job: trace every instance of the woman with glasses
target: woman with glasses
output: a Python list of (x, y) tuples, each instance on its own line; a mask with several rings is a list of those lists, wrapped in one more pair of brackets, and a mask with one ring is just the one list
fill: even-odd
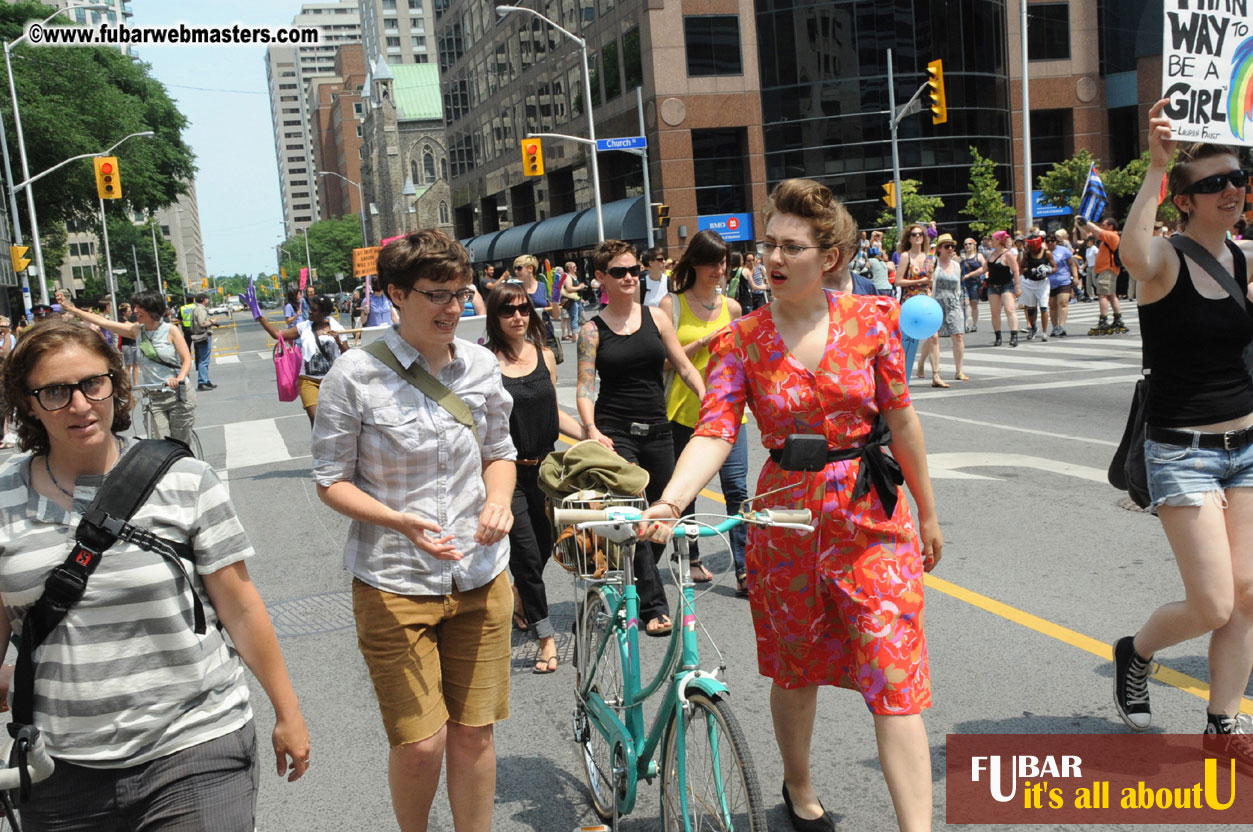
[[(587, 438), (597, 440), (651, 474), (646, 496), (655, 500), (673, 471), (674, 449), (666, 405), (663, 369), (667, 359), (675, 370), (677, 379), (703, 398), (705, 390), (703, 380), (678, 341), (669, 316), (659, 309), (638, 303), (641, 268), (633, 246), (617, 239), (600, 242), (593, 255), (594, 272), (606, 289), (608, 304), (580, 330), (578, 344), (577, 408)], [(657, 564), (665, 550), (665, 543), (654, 543), (651, 547), (637, 546), (634, 564), (640, 601), (640, 615), (649, 636), (664, 636), (673, 628)], [(597, 375), (600, 380), (599, 396), (596, 390)]]
[(195, 390), (186, 382), (192, 369), (192, 355), (179, 326), (165, 321), (166, 304), (164, 295), (155, 291), (138, 293), (131, 299), (135, 322), (115, 321), (75, 307), (63, 290), (57, 290), (56, 297), (64, 311), (86, 322), (124, 337), (135, 339), (139, 349), (138, 364), (140, 381), (151, 407), (159, 436), (154, 438), (172, 438), (191, 446), (196, 404)]
[[(935, 258), (930, 253), (930, 238), (927, 227), (920, 223), (913, 223), (906, 227), (898, 246), (899, 260), (895, 285), (900, 292), (901, 303), (916, 295), (931, 295)], [(908, 369), (919, 350), (919, 341), (907, 335), (902, 335)], [(918, 378), (925, 378), (920, 368)], [(922, 354), (925, 361), (926, 353), (925, 349)], [(933, 365), (933, 370), (938, 370), (938, 366)]]
[(302, 366), (299, 378), (300, 399), (312, 426), (315, 422), (320, 386), (336, 359), (350, 348), (340, 333), (345, 329), (333, 316), (335, 312), (334, 300), (329, 295), (316, 295), (310, 300), (308, 318), (284, 330), (280, 330), (265, 318), (259, 304), (254, 283), (250, 277), (247, 290), (239, 296), (248, 306), (253, 317), (274, 341), (281, 339), (301, 346)]
[[(57, 765), (51, 779), (31, 786), (31, 800), (21, 806), (21, 825), (29, 831), (140, 828), (193, 828), (252, 832), (261, 770), (244, 664), (261, 683), (277, 715), (272, 737), (278, 772), (295, 781), (309, 766), (309, 737), (272, 624), (245, 564), (254, 553), (225, 488), (208, 464), (187, 456), (172, 465), (129, 521), (132, 526), (191, 549), (195, 561), (171, 560), (126, 540), (116, 539), (88, 579), (86, 592), (34, 653), (34, 718)], [(64, 563), (81, 516), (112, 469), (134, 446), (123, 434), (131, 423), (132, 389), (119, 354), (86, 327), (59, 320), (42, 324), (20, 342), (7, 364), (4, 386), (7, 416), (16, 420), (22, 451), (0, 469), (0, 601), (0, 644), (23, 634), (27, 617), (53, 569)], [(204, 627), (193, 626), (198, 607), (204, 615)]]
[[(715, 336), (741, 314), (740, 304), (721, 293), (723, 269), (728, 257), (728, 248), (723, 238), (711, 229), (698, 233), (689, 243), (672, 276), (673, 293), (662, 300), (661, 307), (674, 325), (679, 343), (702, 377), (709, 360), (709, 345)], [(667, 393), (667, 416), (670, 422), (675, 457), (679, 456), (690, 440), (699, 419), (701, 400), (686, 384), (672, 383)], [(748, 496), (747, 488), (748, 448), (745, 434), (741, 433), (727, 461), (719, 471), (722, 493), (729, 511), (735, 511)], [(744, 557), (747, 529), (741, 525), (729, 532), (738, 595), (747, 597), (747, 579)], [(695, 582), (709, 582), (714, 577), (701, 561), (696, 541), (692, 541), (689, 548), (692, 577)], [(682, 508), (685, 516), (695, 511), (694, 503)]]
[(1010, 347), (1018, 346), (1018, 328), (1019, 322), (1014, 299), (1021, 297), (1021, 280), (1018, 259), (1011, 247), (1012, 239), (1008, 231), (997, 231), (992, 234), (993, 251), (987, 258), (987, 282), (990, 313), (994, 335), (994, 346), (1002, 346), (1001, 313), (1004, 307), (1006, 320), (1010, 330)]
[[(1151, 720), (1148, 680), (1153, 657), (1169, 647), (1209, 634), (1209, 690), (1205, 721), (1195, 723), (1208, 734), (1253, 733), (1253, 724), (1240, 710), (1253, 666), (1253, 385), (1243, 353), (1253, 339), (1253, 292), (1250, 285), (1253, 242), (1227, 240), (1227, 232), (1244, 209), (1250, 179), (1237, 148), (1210, 144), (1182, 144), (1172, 139), (1165, 98), (1149, 109), (1149, 161), (1143, 185), (1131, 208), (1119, 247), (1121, 261), (1137, 284), (1144, 361), (1151, 380), (1147, 390), (1145, 459), (1150, 496), (1175, 557), (1184, 587), (1184, 599), (1159, 607), (1136, 633), (1114, 643), (1116, 709), (1134, 731), (1148, 730)], [(1151, 231), (1158, 204), (1158, 186), (1167, 170), (1170, 199), (1181, 214), (1182, 235), (1213, 256), (1217, 269), (1205, 265)], [(1253, 762), (1247, 741), (1226, 746), (1247, 764)], [(1234, 282), (1235, 297), (1224, 288)]]
[(556, 391), (557, 367), (554, 354), (546, 346), (546, 332), (525, 290), (517, 283), (502, 283), (488, 298), (486, 314), (487, 348), (497, 356), (504, 387), (514, 401), (509, 423), (511, 437), (517, 452), (517, 474), (511, 507), (514, 523), (509, 533), (510, 549), (509, 567), (523, 612), (523, 621), (538, 639), (540, 653), (532, 672), (545, 675), (558, 669), (558, 655), (554, 628), (550, 620), (543, 573), (553, 545), (543, 493), (538, 484), (539, 462), (553, 450), (560, 432), (573, 437), (583, 436), (582, 424), (559, 408)]
[(514, 279), (521, 281), (523, 289), (530, 298), (535, 309), (540, 311), (542, 323), (549, 338), (555, 343), (557, 337), (553, 324), (553, 316), (560, 318), (561, 310), (559, 303), (559, 296), (550, 296), (548, 285), (537, 277), (538, 261), (534, 256), (527, 254), (516, 257), (513, 266)]
[[(856, 223), (827, 187), (811, 180), (785, 180), (776, 187), (765, 210), (766, 228), (761, 250), (775, 298), (769, 306), (733, 322), (713, 339), (701, 419), (662, 494), (647, 511), (649, 539), (662, 539), (671, 532), (664, 528), (723, 465), (739, 436), (745, 405), (752, 409), (770, 456), (760, 474), (756, 493), (774, 492), (768, 504), (810, 509), (817, 530), (811, 535), (754, 526), (748, 534), (749, 595), (761, 674), (771, 679), (770, 708), (783, 765), (783, 798), (794, 829), (818, 832), (836, 829), (811, 780), (810, 755), (820, 685), (834, 685), (858, 691), (873, 717), (881, 764), (902, 831), (930, 830), (932, 810), (930, 750), (921, 712), (931, 704), (927, 650), (923, 629), (923, 574), (939, 562), (943, 542), (928, 474), (923, 434), (906, 385), (908, 371), (899, 336), (899, 306), (889, 299), (823, 290), (822, 275), (846, 268), (839, 251), (855, 246)], [(819, 472), (785, 470), (781, 465), (787, 436), (799, 433), (824, 437), (826, 466)], [(875, 427), (880, 415), (890, 430), (893, 466), (883, 452), (885, 434)], [(905, 481), (919, 508), (917, 527), (900, 486)]]
[(923, 369), (925, 359), (930, 357), (932, 366), (932, 386), (942, 388), (950, 387), (940, 376), (940, 338), (951, 338), (955, 369), (954, 380), (967, 381), (971, 378), (963, 372), (964, 346), (964, 320), (960, 262), (956, 256), (956, 241), (949, 233), (943, 233), (936, 240), (936, 259), (933, 269), (934, 280), (933, 297), (940, 304), (943, 314), (942, 323), (937, 333), (923, 343), (918, 362), (919, 371)]

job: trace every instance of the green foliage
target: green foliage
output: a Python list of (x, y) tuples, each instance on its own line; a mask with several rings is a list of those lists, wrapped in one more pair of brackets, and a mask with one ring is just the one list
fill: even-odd
[[(135, 292), (135, 269), (137, 260), (140, 279), (144, 289), (150, 291), (156, 288), (156, 268), (153, 247), (153, 232), (155, 228), (157, 244), (160, 255), (160, 270), (164, 293), (177, 297), (185, 293), (185, 279), (178, 273), (176, 252), (172, 244), (162, 236), (155, 220), (151, 219), (137, 226), (122, 211), (106, 209), (109, 237), (109, 251), (114, 269), (118, 271), (125, 269), (127, 273), (114, 275), (119, 300), (128, 300)], [(103, 250), (103, 241), (97, 213), (96, 222), (91, 226), (99, 241), (96, 276), (85, 281), (81, 296), (94, 299), (108, 293), (106, 262)]]
[[(898, 197), (901, 201), (904, 223), (918, 222), (927, 223), (933, 220), (937, 211), (943, 208), (944, 204), (940, 197), (929, 197), (919, 193), (918, 189), (922, 183), (918, 180), (908, 179), (901, 181)], [(890, 248), (896, 247), (897, 238), (896, 215), (895, 209), (885, 206), (883, 212), (877, 217), (874, 224), (885, 228), (884, 233), (885, 245)]]
[[(159, 82), (149, 76), (149, 67), (107, 47), (34, 47), (24, 43), (13, 49), (13, 69), (31, 175), (36, 175), (75, 155), (101, 152), (129, 134), (153, 129), (155, 138), (133, 138), (117, 148), (123, 200), (141, 214), (168, 205), (184, 193), (195, 172), (193, 154), (180, 135), (187, 122)], [(33, 188), (41, 226), (76, 219), (89, 223), (98, 210), (93, 168), (89, 158), (74, 162), (39, 181)], [(10, 42), (21, 35), (27, 22), (44, 18), (52, 11), (42, 3), (0, 4), (0, 36)], [(21, 178), (17, 136), (13, 126), (11, 99), (6, 94), (0, 104), (17, 177)], [(49, 25), (73, 22), (64, 16), (54, 19)]]
[(1097, 161), (1086, 149), (1080, 151), (1070, 158), (1060, 163), (1054, 164), (1049, 172), (1040, 177), (1036, 185), (1037, 189), (1042, 191), (1042, 202), (1059, 207), (1068, 207), (1077, 214), (1079, 206), (1092, 164)]
[[(308, 227), (308, 261), (318, 273), (316, 288), (318, 292), (331, 293), (338, 291), (336, 273), (344, 274), (342, 285), (349, 288), (356, 283), (352, 277), (352, 249), (362, 247), (360, 221), (357, 214), (349, 214), (342, 217), (320, 221)], [(300, 269), (306, 265), (305, 233), (301, 232), (282, 243), (282, 267), (286, 270), (287, 282), (293, 286), (298, 285)]]
[[(1139, 191), (1150, 162), (1150, 153), (1147, 149), (1140, 156), (1121, 168), (1115, 168), (1101, 174), (1108, 194), (1132, 200)], [(1180, 217), (1178, 210), (1169, 199), (1158, 205), (1157, 218), (1165, 222), (1175, 223)]]
[(1013, 228), (1015, 220), (1015, 213), (1013, 207), (1006, 203), (995, 174), (995, 160), (981, 156), (976, 147), (970, 146), (972, 158), (970, 185), (971, 196), (961, 213), (973, 218), (969, 226), (975, 234), (981, 237), (998, 230), (1009, 230)]

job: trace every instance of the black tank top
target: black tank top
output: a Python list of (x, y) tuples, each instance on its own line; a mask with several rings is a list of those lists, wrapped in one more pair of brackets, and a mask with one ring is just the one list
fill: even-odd
[[(1021, 271), (1024, 277), (1033, 280), (1040, 280), (1046, 278), (1048, 273), (1052, 269), (1047, 267), (1047, 260), (1045, 257), (1034, 257), (1028, 256), (1024, 258), (1024, 265)], [(1042, 275), (1039, 268), (1043, 266), (1047, 268)]]
[(1010, 284), (1013, 280), (1012, 271), (1008, 265), (998, 260), (996, 261), (988, 260), (988, 284), (994, 286), (1000, 286)]
[[(1147, 409), (1148, 424), (1161, 427), (1181, 427), (1232, 420), (1253, 412), (1253, 385), (1242, 352), (1253, 339), (1253, 324), (1247, 299), (1242, 308), (1227, 295), (1216, 299), (1205, 298), (1196, 291), (1184, 255), (1179, 251), (1180, 269), (1175, 285), (1163, 299), (1138, 306), (1145, 367), (1151, 371)], [(1247, 292), (1247, 263), (1240, 248), (1228, 240), (1234, 262), (1233, 275), (1242, 292)]]
[(597, 423), (603, 419), (621, 422), (637, 422), (653, 425), (667, 422), (666, 413), (663, 374), (666, 351), (648, 306), (641, 309), (641, 325), (637, 331), (627, 336), (616, 334), (598, 315), (592, 319), (598, 330), (599, 338), (596, 360), (596, 369), (600, 377), (600, 388), (595, 405), (595, 416)]
[(548, 366), (540, 354), (534, 371), (523, 377), (503, 376), (504, 387), (513, 399), (513, 409), (510, 416), (510, 434), (517, 451), (517, 459), (530, 460), (541, 458), (553, 450), (558, 437), (558, 408), (556, 391), (551, 379)]

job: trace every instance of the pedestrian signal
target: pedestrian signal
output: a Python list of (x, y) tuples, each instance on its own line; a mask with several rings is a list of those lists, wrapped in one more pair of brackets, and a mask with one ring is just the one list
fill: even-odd
[(10, 247), (10, 256), (14, 273), (19, 273), (27, 269), (30, 265), (32, 261), (26, 256), (29, 252), (29, 246), (21, 246), (15, 245)]
[(927, 64), (929, 94), (932, 102), (930, 108), (933, 115), (932, 118), (933, 124), (939, 124), (947, 122), (947, 112), (946, 95), (943, 74), (942, 59), (936, 59)]
[(896, 208), (896, 187), (894, 182), (886, 183), (882, 186), (885, 191), (885, 196), (881, 198), (883, 199), (889, 208)]
[(522, 152), (524, 172), (525, 176), (542, 176), (544, 172), (544, 166), (541, 141), (537, 139), (525, 139), (522, 143)]
[(670, 207), (666, 204), (656, 203), (652, 205), (654, 212), (654, 227), (659, 228), (666, 228), (670, 222)]
[(121, 197), (120, 175), (117, 156), (94, 157), (94, 164), (98, 196), (102, 199), (116, 199)]

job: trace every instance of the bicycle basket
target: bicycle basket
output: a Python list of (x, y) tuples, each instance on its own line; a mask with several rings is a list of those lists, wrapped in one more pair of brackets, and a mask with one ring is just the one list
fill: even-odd
[[(589, 530), (577, 530), (573, 525), (556, 529), (553, 558), (566, 570), (584, 579), (603, 580), (611, 573), (621, 571), (625, 546), (594, 534)], [(564, 509), (600, 510), (614, 506), (628, 507), (643, 511), (648, 503), (641, 497), (625, 497), (586, 490), (572, 494), (560, 501), (560, 506)]]

